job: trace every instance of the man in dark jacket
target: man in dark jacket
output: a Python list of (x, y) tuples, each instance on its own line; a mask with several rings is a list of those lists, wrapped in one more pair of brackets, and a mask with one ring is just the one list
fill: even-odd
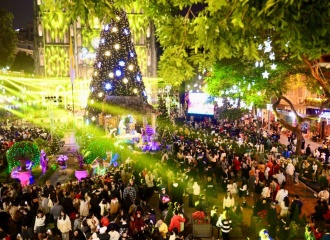
[(61, 201), (61, 203), (62, 207), (63, 206), (65, 212), (69, 217), (70, 215), (74, 210), (73, 202), (70, 196), (70, 194), (71, 193), (67, 192), (66, 191), (64, 199), (63, 197)]

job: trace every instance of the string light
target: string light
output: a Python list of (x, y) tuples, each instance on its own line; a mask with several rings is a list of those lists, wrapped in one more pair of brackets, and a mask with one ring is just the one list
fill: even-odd
[(110, 51), (106, 51), (105, 54), (105, 56), (110, 56), (111, 55)]

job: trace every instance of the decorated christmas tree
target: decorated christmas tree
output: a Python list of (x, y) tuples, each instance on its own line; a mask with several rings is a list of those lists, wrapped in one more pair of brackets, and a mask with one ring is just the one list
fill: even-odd
[(169, 122), (170, 118), (169, 120), (168, 110), (166, 106), (166, 102), (164, 97), (160, 95), (158, 97), (158, 113), (157, 120), (162, 124), (170, 123)]
[(147, 103), (147, 96), (141, 74), (138, 64), (137, 57), (131, 35), (128, 19), (124, 10), (115, 10), (114, 14), (107, 24), (103, 25), (100, 37), (100, 41), (94, 66), (94, 70), (90, 87), (90, 94), (88, 100), (86, 112), (86, 120), (91, 123), (98, 123), (102, 116), (102, 107), (104, 110), (104, 105), (114, 105), (117, 107), (127, 108), (140, 111), (146, 106), (151, 107)]

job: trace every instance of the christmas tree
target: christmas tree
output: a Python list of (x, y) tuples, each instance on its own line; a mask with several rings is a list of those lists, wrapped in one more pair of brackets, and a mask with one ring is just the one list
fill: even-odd
[(147, 96), (138, 63), (134, 45), (132, 42), (131, 33), (128, 20), (124, 10), (114, 10), (114, 14), (108, 23), (104, 25), (101, 32), (99, 45), (94, 66), (94, 70), (90, 87), (90, 93), (86, 110), (86, 120), (91, 123), (98, 123), (99, 122), (104, 104), (113, 104), (117, 106), (143, 108), (143, 105), (147, 105)]
[(166, 102), (164, 97), (160, 95), (158, 97), (158, 113), (157, 120), (162, 124), (164, 124), (169, 123), (169, 119), (168, 110), (166, 106)]

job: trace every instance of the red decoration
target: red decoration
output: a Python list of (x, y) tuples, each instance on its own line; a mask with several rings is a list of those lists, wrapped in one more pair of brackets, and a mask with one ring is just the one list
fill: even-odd
[(194, 221), (194, 223), (200, 224), (204, 223), (208, 223), (208, 220), (204, 212), (202, 211), (197, 211), (193, 213), (192, 216), (192, 217)]

